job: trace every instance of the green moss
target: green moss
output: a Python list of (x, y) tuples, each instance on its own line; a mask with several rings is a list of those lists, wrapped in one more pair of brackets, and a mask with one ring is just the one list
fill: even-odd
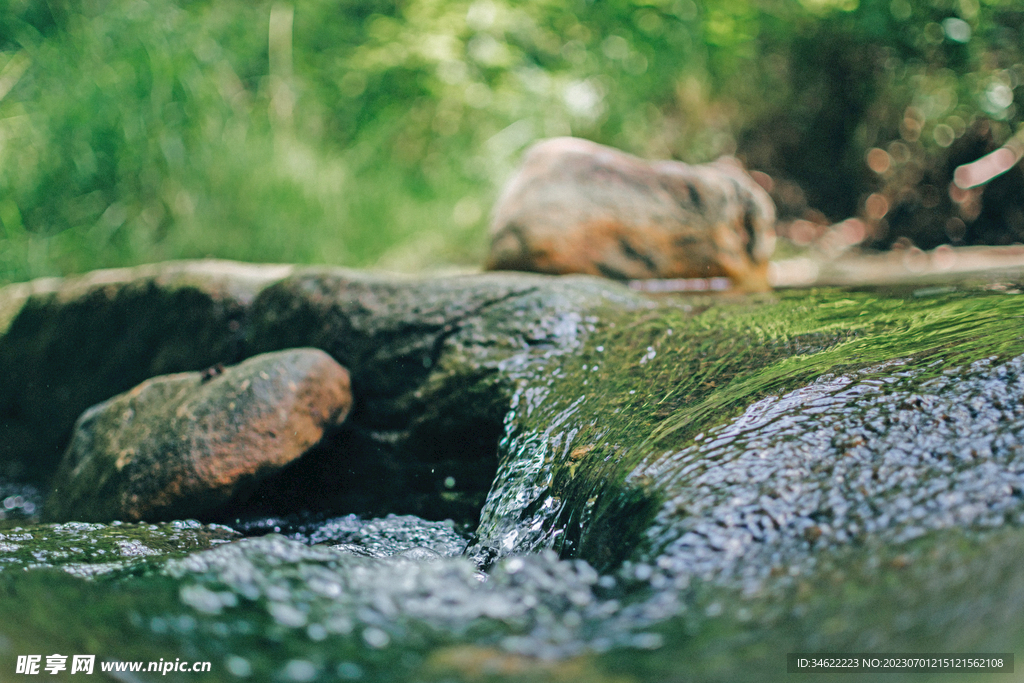
[[(837, 374), (903, 358), (915, 358), (917, 365), (962, 365), (991, 356), (1004, 357), (1024, 351), (1024, 334), (1019, 323), (1024, 304), (1017, 296), (985, 292), (959, 292), (937, 297), (894, 296), (826, 289), (756, 298), (690, 304), (690, 312), (671, 304), (655, 312), (623, 318), (591, 337), (582, 353), (562, 364), (561, 384), (589, 396), (579, 412), (602, 425), (606, 441), (630, 443), (632, 452), (679, 445), (693, 435), (732, 416), (758, 398), (794, 388), (828, 372)], [(600, 353), (598, 347), (617, 350), (612, 353)], [(647, 439), (637, 442), (637, 435), (647, 433)], [(645, 359), (647, 349), (654, 350), (651, 359)]]
[[(193, 557), (168, 574), (149, 573), (107, 581), (85, 581), (53, 571), (0, 573), (0, 632), (11, 653), (97, 654), (97, 660), (146, 661), (168, 660), (213, 661), (212, 671), (203, 680), (238, 680), (229, 667), (244, 659), (253, 680), (286, 680), (290, 660), (310, 662), (319, 674), (314, 680), (336, 680), (357, 671), (368, 681), (591, 680), (626, 681), (786, 681), (786, 652), (1011, 652), (1023, 643), (1018, 608), (1024, 598), (1024, 577), (1019, 560), (1024, 544), (1020, 529), (1005, 529), (979, 535), (953, 531), (930, 535), (900, 548), (877, 544), (822, 554), (816, 575), (778, 583), (774, 590), (755, 596), (696, 582), (677, 596), (688, 607), (672, 617), (646, 624), (640, 615), (619, 620), (615, 628), (642, 636), (633, 647), (620, 645), (606, 652), (584, 651), (583, 657), (543, 657), (534, 652), (516, 653), (514, 635), (522, 633), (521, 621), (454, 616), (442, 625), (401, 612), (386, 617), (369, 608), (374, 595), (343, 594), (327, 599), (320, 592), (333, 581), (352, 589), (375, 590), (384, 602), (390, 593), (369, 577), (379, 573), (440, 580), (423, 584), (439, 590), (473, 580), (454, 565), (408, 565), (401, 571), (378, 561), (343, 556), (317, 547), (262, 558), (270, 539), (249, 542), (253, 549), (219, 572)], [(468, 583), (460, 590), (498, 601), (523, 599), (516, 587), (532, 586), (541, 600), (558, 575), (518, 572), (491, 577), (492, 592)], [(351, 632), (332, 632), (325, 639), (289, 621), (289, 606), (314, 622), (328, 615), (348, 615)], [(616, 593), (627, 603), (639, 604), (652, 598), (651, 588), (642, 584)], [(367, 647), (363, 635), (368, 628), (386, 628), (392, 639), (385, 648)], [(951, 680), (947, 675), (917, 675), (914, 680)], [(894, 680), (886, 676), (861, 675), (857, 680)], [(196, 675), (169, 675), (166, 680), (192, 680)], [(344, 631), (343, 619), (329, 623)], [(227, 604), (205, 604), (211, 598)]]
[(239, 535), (227, 527), (201, 524), (187, 520), (160, 524), (123, 524), (116, 522), (110, 525), (73, 522), (62, 524), (40, 524), (2, 529), (0, 533), (0, 572), (31, 569), (58, 568), (76, 576), (119, 575), (143, 571), (158, 561), (181, 556), (234, 539)]
[(747, 297), (666, 298), (657, 309), (637, 311), (603, 310), (595, 312), (593, 331), (574, 355), (553, 360), (525, 383), (504, 444), (505, 470), (516, 468), (515, 461), (539, 463), (519, 492), (534, 499), (523, 505), (494, 505), (485, 509), (480, 533), (484, 543), (498, 546), (515, 525), (525, 520), (541, 531), (517, 548), (555, 547), (566, 556), (582, 556), (607, 568), (627, 557), (663, 497), (657, 482), (624, 483), (640, 463), (691, 444), (695, 436), (734, 417), (757, 400), (799, 387), (823, 375), (867, 369), (901, 359), (913, 359), (923, 381), (949, 367), (965, 365), (984, 357), (1004, 358), (1024, 352), (1024, 337), (1020, 325), (1024, 301), (1015, 295), (979, 290), (878, 293), (822, 289)]

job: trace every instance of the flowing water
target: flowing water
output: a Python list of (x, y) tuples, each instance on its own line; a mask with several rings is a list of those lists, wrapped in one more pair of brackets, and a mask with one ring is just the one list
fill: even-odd
[[(12, 514), (0, 530), (0, 663), (0, 681), (12, 677), (17, 654), (96, 654), (99, 661), (211, 661), (210, 673), (126, 673), (113, 680), (252, 681), (543, 681), (782, 680), (787, 652), (1012, 652), (1024, 643), (1024, 381), (1024, 302), (1013, 289), (947, 291), (813, 291), (744, 299), (665, 299), (656, 310), (600, 314), (575, 321), (585, 332), (570, 356), (536, 353), (503, 367), (516, 384), (499, 449), (499, 470), (475, 530), (403, 514), (367, 519), (343, 513), (243, 519), (229, 526), (182, 523), (31, 525), (32, 492), (0, 488)], [(857, 680), (894, 680), (891, 674), (862, 674)]]

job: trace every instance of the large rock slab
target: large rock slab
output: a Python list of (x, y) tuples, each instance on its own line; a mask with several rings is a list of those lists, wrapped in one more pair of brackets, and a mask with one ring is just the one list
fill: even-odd
[(909, 289), (883, 293), (822, 290), (737, 299), (666, 300), (659, 312), (605, 316), (572, 356), (554, 360), (547, 370), (522, 385), (506, 425), (503, 458), (477, 531), (480, 557), (552, 548), (566, 556), (582, 556), (598, 567), (613, 567), (628, 559), (679, 568), (679, 575), (758, 582), (775, 571), (813, 560), (815, 550), (884, 538), (898, 544), (939, 528), (981, 528), (1024, 522), (1020, 474), (1024, 469), (1024, 384), (1020, 381), (1024, 344), (1017, 321), (1024, 309), (1018, 288)]
[(51, 521), (171, 520), (205, 516), (235, 498), (251, 492), (258, 482), (296, 459), (346, 418), (352, 403), (348, 372), (319, 349), (297, 349), (255, 356), (234, 367), (156, 377), (87, 410), (77, 422), (68, 450), (54, 479), (52, 491), (43, 513)]
[(506, 186), (495, 207), (491, 225), (492, 243), (486, 267), (495, 270), (522, 270), (557, 274), (584, 273), (621, 280), (659, 278), (702, 278), (728, 275), (741, 289), (757, 291), (768, 290), (767, 263), (774, 247), (775, 208), (769, 196), (734, 160), (724, 159), (695, 167), (675, 161), (648, 162), (615, 149), (577, 138), (555, 138), (535, 144), (526, 154), (520, 169)]

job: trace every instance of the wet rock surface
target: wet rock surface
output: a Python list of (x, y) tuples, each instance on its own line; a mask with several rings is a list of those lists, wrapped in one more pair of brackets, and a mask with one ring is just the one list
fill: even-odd
[[(959, 453), (992, 439), (1002, 447), (975, 461), (980, 467), (1013, 472), (1019, 446), (1019, 418), (1010, 407), (968, 421), (961, 431), (926, 421), (905, 429), (892, 415), (887, 390), (870, 393), (871, 381), (855, 382), (864, 395), (845, 403), (840, 398), (830, 417), (847, 431), (837, 436), (816, 422), (803, 400), (831, 400), (828, 392), (813, 384), (824, 377), (875, 373), (883, 388), (902, 375), (901, 389), (946, 409), (959, 402), (983, 400), (972, 382), (956, 383), (958, 375), (972, 376), (971, 364), (990, 357), (995, 364), (976, 381), (998, 388), (1003, 365), (1024, 351), (1016, 320), (1021, 304), (1016, 295), (991, 292), (935, 294), (931, 289), (896, 293), (811, 291), (704, 306), (693, 298), (677, 309), (667, 305), (655, 316), (630, 316), (627, 323), (606, 318), (577, 353), (523, 386), (513, 401), (502, 446), (507, 452), (481, 516), (474, 553), (486, 557), (551, 547), (566, 555), (581, 556), (599, 567), (614, 567), (635, 553), (640, 557), (652, 536), (701, 522), (719, 528), (715, 510), (726, 514), (733, 489), (747, 497), (758, 487), (747, 478), (772, 472), (772, 462), (793, 451), (800, 466), (844, 469), (833, 461), (849, 451), (868, 460), (866, 468), (887, 466), (879, 454), (896, 447), (911, 452)], [(790, 411), (768, 421), (763, 439), (752, 443), (770, 455), (762, 468), (729, 470), (732, 461), (750, 462), (745, 433), (720, 442), (708, 435), (751, 410), (755, 416), (763, 401), (780, 401)], [(720, 507), (690, 519), (683, 503), (676, 518), (663, 512), (670, 502), (703, 497), (703, 483), (691, 488), (688, 479), (706, 468), (709, 482), (721, 472)], [(791, 465), (776, 476), (798, 488), (818, 488), (806, 470)], [(811, 514), (777, 493), (774, 508), (786, 523)], [(848, 508), (856, 511), (865, 498), (851, 484), (838, 489)], [(934, 396), (937, 385), (924, 382), (945, 376), (950, 385)], [(828, 524), (828, 504), (815, 517)], [(892, 379), (876, 368), (892, 366)], [(789, 442), (810, 444), (802, 451)], [(867, 450), (858, 451), (858, 434)], [(1000, 390), (1013, 394), (1012, 382)], [(779, 527), (768, 515), (762, 522)], [(991, 458), (1010, 458), (1000, 465)]]
[(244, 498), (256, 488), (257, 483), (299, 457), (345, 419), (353, 403), (348, 372), (320, 349), (296, 349), (258, 355), (232, 367), (217, 366), (204, 372), (159, 376), (87, 410), (78, 420), (67, 452), (55, 477), (43, 518), (53, 521), (91, 521), (175, 519), (209, 515), (235, 498)]
[[(264, 484), (268, 513), (229, 520), (247, 538), (196, 552), (144, 554), (123, 571), (54, 571), (62, 562), (102, 564), (101, 556), (52, 556), (32, 568), (27, 559), (65, 532), (21, 522), (18, 571), (0, 571), (0, 617), (0, 643), (8, 652), (89, 651), (109, 660), (185, 658), (214, 662), (210, 680), (335, 681), (453, 680), (722, 681), (787, 680), (785, 652), (1010, 652), (1024, 649), (1024, 495), (1024, 340), (1019, 323), (1024, 307), (1016, 286), (858, 291), (827, 289), (737, 297), (643, 298), (590, 279), (491, 276), (404, 282), (337, 271), (296, 272), (260, 291), (245, 319), (245, 354), (312, 344), (350, 368), (357, 405), (339, 442), (302, 458)], [(380, 469), (331, 471), (332, 449), (344, 443), (371, 444)], [(431, 511), (479, 509), (479, 523), (431, 521), (409, 513), (418, 499)], [(358, 490), (333, 491), (346, 477), (383, 490), (377, 513)], [(373, 477), (388, 468), (408, 476), (401, 487)], [(472, 473), (464, 466), (487, 451), (490, 464)], [(300, 495), (326, 502), (302, 515)], [(893, 674), (860, 674), (859, 680), (893, 680)], [(947, 674), (914, 674), (922, 680), (950, 680)], [(490, 440), (468, 438), (486, 424)]]
[[(897, 548), (884, 544), (822, 552), (813, 576), (782, 576), (771, 588), (752, 595), (695, 580), (690, 585), (669, 585), (655, 566), (628, 563), (618, 571), (601, 574), (581, 560), (561, 560), (551, 551), (499, 561), (486, 576), (465, 558), (365, 557), (346, 548), (311, 546), (275, 534), (238, 541), (187, 555), (158, 553), (144, 555), (127, 573), (96, 571), (88, 582), (83, 571), (37, 569), (0, 573), (0, 589), (19, 598), (0, 602), (1, 631), (9, 648), (32, 653), (43, 643), (61, 653), (87, 633), (99, 661), (153, 660), (172, 655), (215, 664), (209, 678), (220, 682), (241, 679), (299, 681), (475, 680), (700, 681), (785, 680), (785, 651), (1011, 651), (1020, 645), (1019, 613), (1024, 601), (1024, 575), (1018, 563), (1024, 540), (1015, 528), (970, 537), (957, 533), (919, 538)], [(867, 680), (891, 680), (892, 674), (860, 676)], [(920, 680), (948, 680), (948, 675), (920, 676)], [(184, 674), (171, 674), (167, 680), (188, 680)], [(60, 596), (64, 610), (55, 609), (54, 596)]]
[(636, 469), (629, 478), (657, 481), (666, 498), (645, 541), (651, 545), (643, 554), (674, 574), (740, 582), (751, 592), (774, 573), (810, 573), (821, 549), (874, 541), (899, 545), (932, 531), (957, 528), (980, 530), (1024, 525), (1024, 355), (1002, 362), (985, 358), (965, 367), (909, 368), (903, 359), (848, 375), (825, 376), (800, 389), (756, 402), (731, 422), (695, 437), (693, 445)]
[[(342, 435), (307, 456), (258, 491), (254, 499), (265, 503), (249, 514), (278, 514), (310, 510), (356, 511), (377, 516), (394, 513), (474, 523), (497, 466), (497, 446), (517, 375), (549, 359), (573, 352), (588, 332), (582, 311), (611, 307), (632, 311), (652, 304), (619, 286), (588, 278), (556, 278), (518, 274), (491, 274), (441, 279), (407, 279), (329, 269), (311, 269), (282, 280), (263, 290), (253, 303), (247, 350), (254, 353), (307, 345), (324, 349), (350, 371), (356, 406)], [(338, 451), (353, 453), (344, 469), (333, 465)]]
[(612, 148), (577, 138), (555, 138), (537, 143), (527, 151), (521, 168), (507, 184), (495, 208), (491, 227), (492, 241), (487, 268), (494, 270), (522, 270), (557, 274), (585, 273), (619, 280), (729, 276), (741, 288), (755, 291), (768, 290), (766, 265), (774, 246), (775, 208), (769, 196), (734, 160), (722, 159), (710, 164), (691, 166), (675, 161), (649, 162)]
[(124, 576), (153, 562), (154, 558), (164, 560), (237, 540), (241, 534), (225, 526), (200, 524), (194, 520), (181, 520), (162, 524), (132, 524), (116, 523), (109, 525), (79, 522), (59, 524), (37, 524), (25, 527), (15, 526), (0, 530), (0, 572), (9, 572), (58, 568), (69, 574), (83, 578)]

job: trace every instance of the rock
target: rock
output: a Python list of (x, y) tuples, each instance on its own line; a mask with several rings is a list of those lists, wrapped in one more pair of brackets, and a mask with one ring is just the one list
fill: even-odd
[(929, 532), (1024, 523), (1024, 477), (1024, 344), (1017, 319), (1024, 307), (1018, 288), (997, 289), (1016, 293), (993, 295), (985, 286), (877, 292), (816, 290), (734, 300), (689, 297), (684, 304), (668, 300), (657, 310), (618, 315), (606, 310), (573, 355), (557, 358), (519, 385), (503, 439), (500, 465), (481, 516), (472, 553), (483, 560), (550, 548), (608, 571), (626, 561), (653, 564), (686, 576), (756, 587), (774, 571), (804, 570), (823, 551), (871, 540), (896, 546)]
[[(253, 353), (304, 345), (321, 347), (350, 370), (359, 408), (337, 440), (323, 445), (259, 490), (258, 497), (266, 503), (260, 514), (278, 514), (314, 508), (376, 515), (407, 514), (474, 525), (493, 479), (504, 423), (518, 377), (550, 358), (572, 353), (588, 330), (584, 312), (608, 307), (627, 310), (649, 307), (652, 303), (618, 284), (589, 277), (556, 277), (527, 274), (493, 273), (461, 277), (413, 279), (323, 268), (303, 270), (268, 287), (255, 300), (250, 318), (248, 351)], [(335, 451), (351, 454), (345, 469), (337, 468)]]
[[(75, 419), (87, 408), (154, 376), (236, 362), (259, 353), (306, 346), (324, 349), (349, 370), (360, 408), (340, 433), (332, 434), (291, 467), (264, 483), (251, 501), (264, 500), (266, 514), (323, 509), (381, 515), (391, 512), (474, 523), (497, 466), (497, 448), (517, 375), (545, 358), (571, 353), (587, 330), (580, 312), (608, 307), (631, 309), (651, 307), (651, 302), (615, 283), (592, 278), (496, 273), (450, 278), (407, 278), (325, 267), (257, 266), (221, 261), (164, 264), (14, 285), (0, 290), (0, 376), (12, 378), (0, 385), (0, 475), (47, 487), (68, 444)], [(348, 468), (337, 468), (337, 457), (346, 457)]]
[(222, 525), (204, 525), (194, 520), (180, 520), (161, 524), (124, 524), (119, 522), (109, 525), (95, 523), (71, 522), (60, 524), (41, 524), (0, 531), (0, 572), (7, 572), (56, 567), (74, 576), (85, 578), (126, 574), (150, 568), (155, 563), (236, 540), (241, 536), (237, 531)]
[(325, 431), (343, 422), (352, 404), (348, 372), (324, 352), (316, 349), (297, 349), (255, 356), (232, 368), (155, 377), (124, 393), (89, 409), (80, 417), (44, 510), (45, 519), (88, 521), (179, 519), (206, 516), (237, 496), (244, 497), (261, 480), (296, 459), (321, 439)]
[(245, 314), (259, 289), (291, 272), (292, 266), (261, 266), (224, 261), (208, 260), (175, 262), (120, 269), (102, 270), (63, 279), (50, 278), (0, 287), (0, 393), (0, 475), (48, 485), (66, 447), (74, 421), (86, 409), (157, 375), (198, 370), (220, 363), (233, 364), (242, 359)]
[(596, 143), (574, 138), (556, 138), (537, 143), (527, 153), (520, 170), (506, 186), (494, 210), (491, 227), (492, 243), (486, 267), (492, 270), (523, 270), (556, 274), (583, 273), (621, 279), (730, 277), (739, 288), (756, 291), (768, 290), (767, 263), (774, 247), (774, 207), (768, 195), (735, 161), (724, 158), (709, 164), (693, 166), (674, 161), (650, 162)]

